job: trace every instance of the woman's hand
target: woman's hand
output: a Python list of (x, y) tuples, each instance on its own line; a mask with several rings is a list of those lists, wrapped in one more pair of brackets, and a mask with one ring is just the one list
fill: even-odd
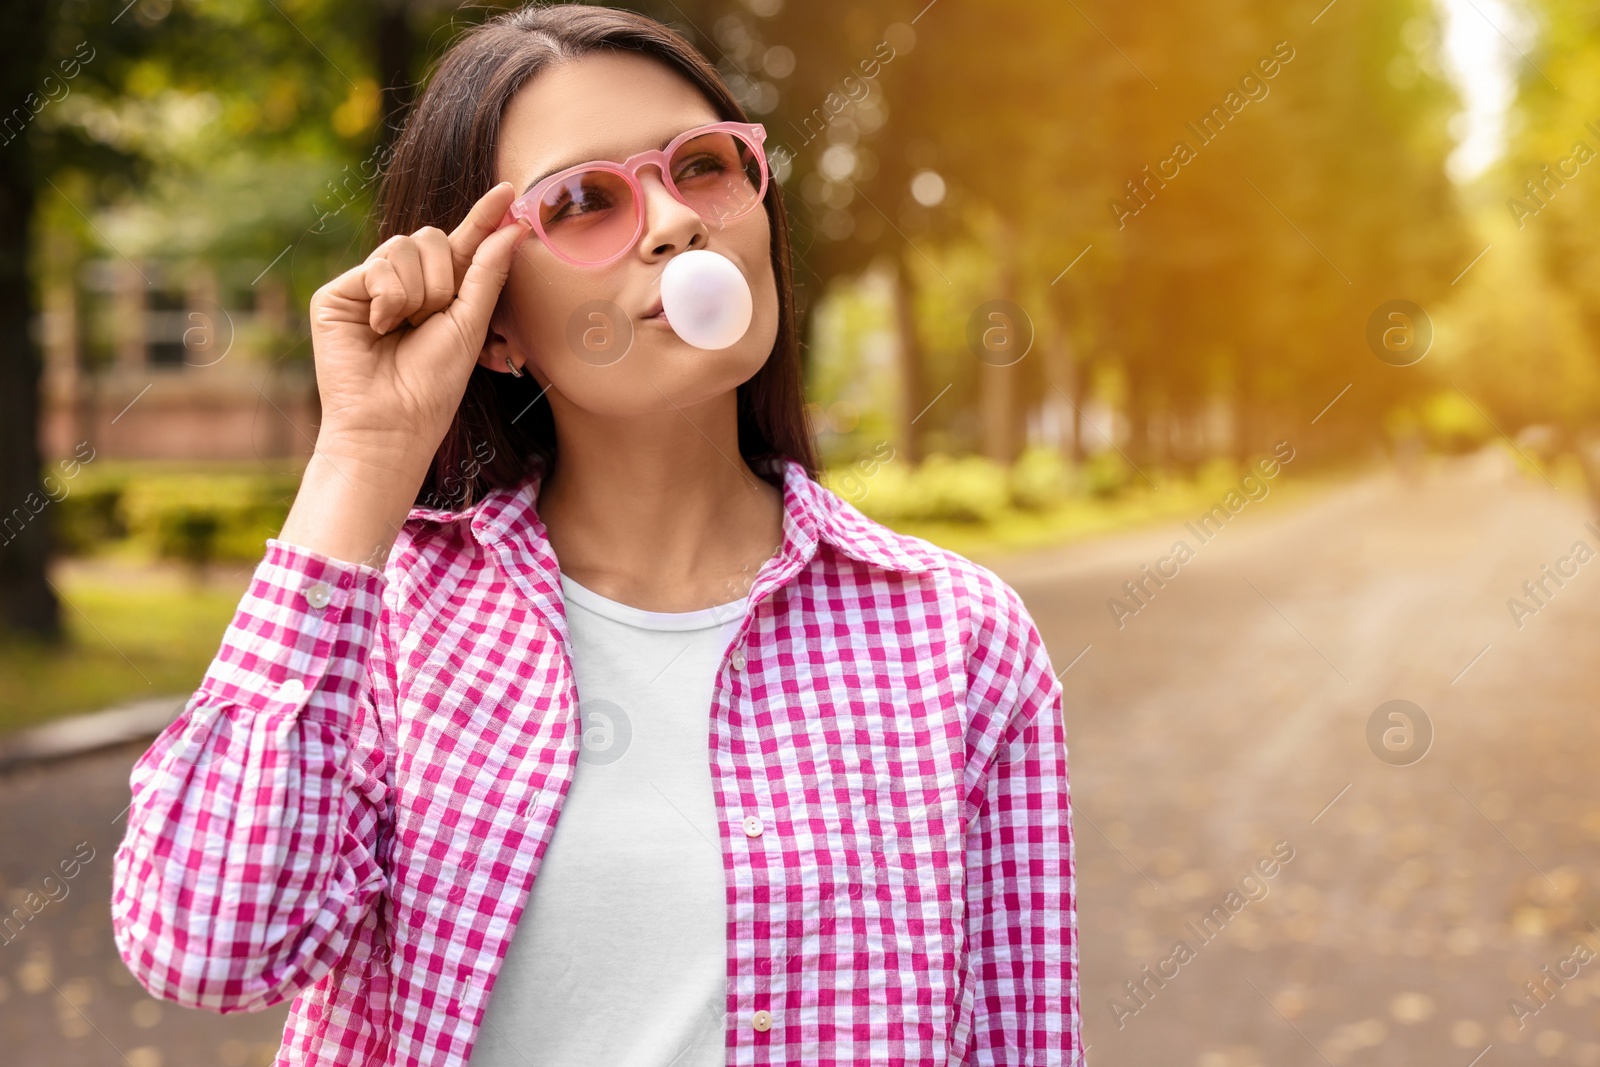
[(485, 193), (450, 235), (432, 225), (385, 241), (363, 262), (316, 291), (310, 305), (312, 344), (323, 417), (317, 449), (330, 457), (378, 467), (426, 468), (453, 419), (486, 336), (491, 315), (508, 276), (513, 254), (530, 229), (521, 219), (500, 228), (499, 224), (515, 195), (508, 181)]
[(385, 241), (366, 261), (320, 288), (311, 301), (312, 344), (323, 418), (316, 446), (278, 539), (345, 560), (382, 568), (464, 394), (517, 247), (530, 228), (522, 221), (499, 227), (514, 196), (513, 186), (505, 182), (486, 193), (450, 235), (432, 226)]

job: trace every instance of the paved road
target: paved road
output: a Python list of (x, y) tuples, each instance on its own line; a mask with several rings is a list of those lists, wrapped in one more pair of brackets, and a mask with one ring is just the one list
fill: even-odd
[[(1465, 1067), (1492, 1044), (1478, 1064), (1600, 1063), (1600, 926), (1600, 733), (1600, 558), (1561, 565), (1576, 573), (1517, 624), (1506, 603), (1538, 578), (1581, 542), (1600, 552), (1600, 538), (1581, 505), (1488, 456), (1407, 482), (1391, 475), (1364, 480), (1299, 508), (1248, 505), (1203, 546), (1181, 525), (1005, 569), (1036, 615), (1059, 671), (1090, 646), (1063, 678), (1079, 857), (1083, 1006), (1091, 1067), (1313, 1065)], [(1197, 551), (1120, 629), (1105, 603), (1182, 538)], [(1421, 759), (1421, 731), (1368, 743), (1368, 719), (1389, 700), (1411, 701), (1434, 731)], [(1520, 987), (1546, 967), (1572, 975), (1547, 1008)], [(1529, 1005), (1520, 1027), (1506, 1002), (1517, 996)]]
[[(1599, 791), (1592, 765), (1600, 754), (1600, 558), (1561, 565), (1576, 574), (1536, 605), (1521, 589), (1582, 542), (1600, 551), (1580, 504), (1488, 457), (1406, 480), (1375, 475), (1302, 504), (1249, 503), (1203, 545), (1182, 523), (995, 565), (1027, 600), (1064, 675), (1079, 865), (1085, 1033), (1092, 1067), (1254, 1067), (1327, 1064), (1417, 1067), (1600, 1062), (1600, 950), (1600, 927)], [(132, 982), (111, 948), (106, 904), (129, 767), (140, 747), (0, 777), (8, 837), (0, 855), (0, 899), (13, 900), (86, 841), (94, 851), (68, 892), (0, 953), (0, 1033), (7, 1065), (270, 1063), (285, 1010), (220, 1018), (153, 1002)], [(1195, 550), (1120, 628), (1106, 604), (1147, 564), (1155, 570), (1181, 537)], [(1521, 987), (1544, 967), (1572, 976), (1544, 1006)], [(1416, 707), (1368, 737), (1375, 709), (1396, 699)], [(1517, 625), (1506, 605), (1516, 595), (1535, 608)], [(1528, 1004), (1520, 1029), (1506, 1002), (1518, 996)]]
[(209, 1067), (271, 1064), (281, 1038), (287, 1006), (256, 1014), (214, 1015), (155, 1000), (141, 989), (121, 961), (112, 942), (110, 917), (111, 859), (124, 831), (129, 771), (147, 743), (135, 743), (81, 758), (0, 774), (0, 807), (6, 830), (0, 853), (0, 897), (8, 909), (18, 906), (29, 890), (50, 901), (0, 952), (0, 1062), (10, 1067), (111, 1067)]

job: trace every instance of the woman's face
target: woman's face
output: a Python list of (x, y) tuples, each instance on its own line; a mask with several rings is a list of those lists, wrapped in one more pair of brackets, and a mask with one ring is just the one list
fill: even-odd
[[(493, 319), (483, 365), (506, 374), (505, 355), (535, 376), (560, 423), (563, 409), (575, 408), (592, 415), (623, 417), (674, 411), (730, 392), (756, 374), (771, 353), (778, 330), (778, 308), (767, 212), (761, 206), (730, 222), (708, 221), (669, 193), (656, 166), (646, 166), (636, 175), (644, 193), (645, 221), (639, 237), (620, 260), (599, 268), (577, 266), (558, 258), (534, 233), (521, 244)], [(519, 196), (539, 177), (574, 164), (601, 159), (620, 162), (638, 151), (661, 148), (684, 129), (721, 120), (694, 85), (660, 62), (636, 55), (597, 53), (546, 70), (520, 89), (504, 108), (494, 181), (511, 181)], [(743, 338), (724, 350), (701, 350), (682, 341), (662, 319), (645, 318), (660, 295), (660, 274), (673, 256), (692, 249), (710, 249), (732, 260), (748, 281), (753, 295), (753, 318)]]

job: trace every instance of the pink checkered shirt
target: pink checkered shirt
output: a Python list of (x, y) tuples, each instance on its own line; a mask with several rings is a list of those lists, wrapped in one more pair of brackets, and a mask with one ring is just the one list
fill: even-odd
[[(199, 689), (133, 768), (127, 832), (114, 857), (113, 931), (122, 959), (151, 995), (212, 1012), (254, 1011), (294, 998), (277, 1064), (465, 1066), (497, 973), (555, 827), (582, 742), (558, 566), (534, 507), (542, 467), (534, 463), (526, 480), (459, 511), (413, 508), (383, 571), (271, 539)], [(726, 875), (727, 1065), (917, 1064), (1082, 1067), (1074, 861), (1061, 689), (1034, 623), (1017, 594), (986, 567), (873, 522), (784, 459), (782, 549), (762, 565), (716, 678), (708, 746)], [(626, 1005), (594, 1005), (605, 1025), (627, 1025)]]

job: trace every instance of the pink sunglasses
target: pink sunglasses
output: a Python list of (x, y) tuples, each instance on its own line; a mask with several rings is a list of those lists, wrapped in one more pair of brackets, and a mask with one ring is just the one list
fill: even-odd
[(767, 134), (762, 124), (725, 121), (696, 127), (679, 134), (665, 148), (642, 151), (621, 162), (598, 160), (579, 164), (543, 178), (510, 205), (500, 225), (519, 218), (529, 221), (537, 235), (557, 257), (578, 266), (604, 266), (622, 257), (638, 240), (644, 228), (644, 195), (637, 176), (641, 166), (656, 165), (666, 188), (675, 198), (718, 226), (744, 216), (762, 202), (770, 176), (762, 145)]

